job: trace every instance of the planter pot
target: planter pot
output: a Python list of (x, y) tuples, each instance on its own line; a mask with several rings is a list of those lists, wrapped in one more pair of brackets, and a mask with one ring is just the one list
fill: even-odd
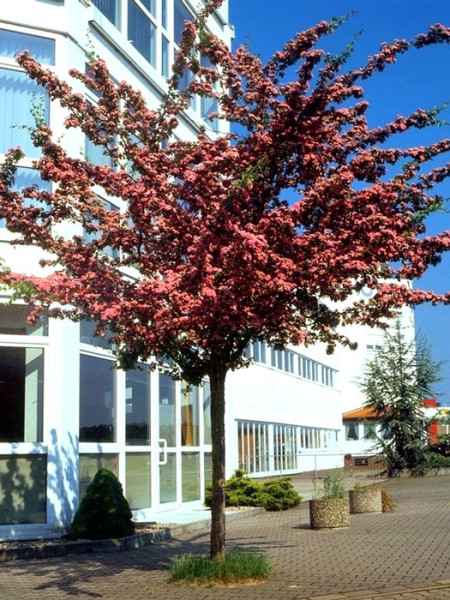
[(349, 514), (349, 502), (347, 498), (321, 498), (309, 500), (310, 524), (311, 528), (315, 529), (328, 528), (335, 528), (348, 527), (350, 523)]
[(353, 490), (349, 490), (350, 514), (364, 513), (382, 513), (382, 497), (381, 490), (377, 489), (364, 488), (366, 489)]

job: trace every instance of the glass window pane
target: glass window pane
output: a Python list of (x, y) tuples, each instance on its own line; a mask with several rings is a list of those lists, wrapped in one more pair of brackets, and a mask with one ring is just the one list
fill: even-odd
[(161, 22), (163, 27), (167, 30), (168, 26), (168, 17), (167, 4), (167, 0), (161, 0)]
[(106, 332), (105, 337), (95, 336), (96, 325), (96, 321), (90, 320), (85, 319), (80, 322), (80, 342), (94, 346), (99, 347), (106, 349), (110, 349), (113, 347), (109, 342), (110, 337), (113, 335), (111, 331), (106, 328)]
[(33, 58), (42, 63), (55, 65), (55, 41), (51, 39), (39, 36), (31, 35), (3, 29), (0, 29), (0, 55), (9, 58), (15, 58), (18, 52), (28, 50), (31, 54)]
[(170, 452), (167, 456), (167, 460), (166, 464), (160, 465), (160, 503), (176, 502), (176, 455)]
[(126, 443), (129, 445), (150, 445), (150, 386), (149, 367), (146, 365), (139, 365), (139, 368), (126, 372)]
[(141, 3), (154, 17), (156, 13), (156, 0), (140, 0)]
[(42, 442), (43, 408), (44, 349), (34, 348), (0, 347), (0, 442)]
[[(201, 96), (201, 117), (207, 121), (212, 129), (217, 129), (218, 125), (218, 121), (217, 118), (210, 119), (210, 114), (217, 113), (219, 108), (217, 98)], [(207, 68), (213, 68), (212, 64), (208, 57), (205, 56), (201, 56), (201, 65)]]
[[(100, 227), (98, 230), (92, 231), (88, 231), (85, 229), (83, 229), (83, 241), (87, 244), (97, 241), (101, 240), (104, 233)], [(113, 259), (119, 257), (119, 249), (104, 245), (102, 248), (101, 241), (99, 244), (103, 253)], [(105, 209), (109, 211), (119, 211), (119, 208), (109, 202), (99, 198), (99, 201), (103, 203)], [(90, 224), (95, 225), (99, 225), (99, 220), (96, 218), (90, 218)], [(86, 218), (90, 217), (88, 214)]]
[(13, 456), (0, 456), (0, 525), (46, 523), (46, 487), (47, 455), (37, 455), (23, 456), (15, 455)]
[(137, 5), (133, 0), (128, 0), (128, 38), (132, 44), (144, 58), (155, 67), (156, 49), (156, 29), (154, 25), (145, 14)]
[(29, 128), (34, 127), (35, 123), (31, 111), (32, 106), (43, 104), (46, 122), (48, 122), (49, 110), (49, 104), (48, 99), (43, 89), (31, 80), (26, 73), (8, 69), (0, 68), (0, 102), (3, 123), (0, 129), (0, 153), (5, 153), (9, 148), (20, 146), (25, 154), (30, 157), (35, 158), (39, 156), (40, 150), (31, 143)]
[(104, 15), (110, 21), (117, 27), (119, 24), (118, 14), (119, 12), (119, 3), (118, 5), (119, 0), (93, 0), (93, 3)]
[(176, 446), (176, 426), (175, 403), (175, 383), (173, 379), (166, 375), (160, 373), (159, 378), (159, 437), (166, 440), (168, 446)]
[(115, 442), (115, 380), (114, 363), (111, 361), (85, 355), (80, 355), (80, 442)]
[(209, 381), (205, 381), (202, 388), (203, 394), (203, 413), (204, 433), (204, 437), (203, 444), (211, 444), (211, 396), (210, 385)]
[(98, 470), (102, 468), (105, 468), (111, 471), (118, 477), (118, 457), (114, 454), (79, 454), (79, 469), (80, 473), (79, 478), (79, 500), (83, 497), (89, 484), (90, 484)]
[(127, 453), (126, 458), (126, 497), (132, 510), (142, 509), (151, 507), (151, 457), (150, 453)]
[(182, 453), (182, 502), (186, 502), (198, 500), (200, 499), (200, 457), (199, 453)]
[(85, 135), (85, 154), (86, 160), (94, 165), (98, 165), (107, 166), (113, 167), (113, 162), (112, 157), (106, 154), (104, 146), (98, 145), (93, 142)]
[[(41, 191), (41, 190), (49, 192), (51, 191), (51, 184), (49, 181), (45, 181), (41, 179), (39, 172), (33, 169), (24, 167), (19, 167), (16, 172), (14, 178), (14, 183), (11, 189), (23, 192), (25, 188), (32, 188), (34, 187)], [(25, 198), (25, 206), (29, 207), (34, 206), (38, 207), (43, 205), (36, 199)], [(0, 219), (0, 227), (6, 227), (6, 223), (5, 219)]]
[(169, 51), (170, 51), (169, 42), (163, 35), (161, 38), (161, 72), (164, 77), (169, 77), (170, 72), (170, 68)]
[(183, 386), (181, 392), (181, 430), (182, 446), (197, 446), (199, 443), (199, 397), (198, 388), (194, 387), (188, 388), (187, 386)]
[(0, 305), (0, 334), (5, 335), (19, 335), (48, 336), (48, 322), (47, 311), (44, 309), (37, 321), (32, 324), (27, 323), (27, 319), (31, 312), (32, 308), (28, 306), (20, 305)]
[(212, 482), (212, 455), (209, 453), (205, 453), (204, 456), (204, 477), (205, 487)]
[(174, 38), (177, 45), (181, 39), (181, 35), (184, 28), (184, 21), (193, 21), (193, 16), (181, 0), (174, 0)]
[(359, 426), (357, 422), (349, 422), (345, 424), (346, 440), (358, 440), (359, 438), (358, 432)]

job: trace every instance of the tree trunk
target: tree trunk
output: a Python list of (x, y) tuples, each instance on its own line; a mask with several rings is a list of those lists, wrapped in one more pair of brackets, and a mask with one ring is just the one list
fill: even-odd
[(210, 553), (210, 558), (222, 560), (225, 555), (225, 383), (227, 368), (222, 359), (212, 360), (210, 372), (211, 409), (212, 449), (212, 491), (211, 514)]

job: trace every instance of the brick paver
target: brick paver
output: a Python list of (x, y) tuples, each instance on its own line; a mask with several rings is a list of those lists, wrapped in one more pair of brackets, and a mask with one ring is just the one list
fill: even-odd
[(167, 583), (168, 567), (175, 556), (187, 553), (204, 553), (208, 551), (208, 530), (180, 534), (172, 539), (129, 552), (95, 554), (10, 562), (0, 565), (0, 600), (56, 600), (69, 598), (115, 600), (233, 600), (237, 599), (304, 600), (450, 600), (450, 475), (436, 477), (393, 480), (383, 483), (397, 505), (394, 513), (352, 515), (349, 529), (313, 531), (309, 527), (307, 502), (284, 513), (262, 513), (231, 522), (227, 525), (227, 548), (265, 551), (275, 569), (274, 577), (264, 584), (230, 587), (194, 588)]

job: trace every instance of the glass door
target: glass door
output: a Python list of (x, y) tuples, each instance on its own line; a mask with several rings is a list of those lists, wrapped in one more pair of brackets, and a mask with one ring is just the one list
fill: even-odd
[(154, 472), (159, 474), (157, 489), (159, 509), (165, 508), (169, 509), (175, 506), (180, 502), (179, 491), (179, 483), (177, 443), (177, 419), (176, 384), (174, 380), (168, 376), (160, 373), (159, 376), (159, 391), (158, 414), (157, 420), (158, 424), (158, 429), (157, 468)]

